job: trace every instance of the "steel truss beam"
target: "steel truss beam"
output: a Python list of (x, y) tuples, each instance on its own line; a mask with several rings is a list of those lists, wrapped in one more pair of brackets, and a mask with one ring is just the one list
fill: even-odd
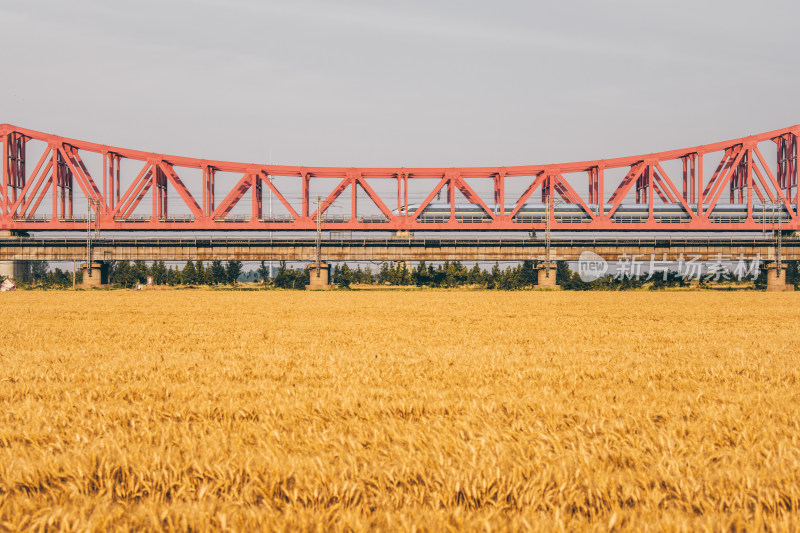
[[(640, 156), (550, 165), (456, 168), (358, 168), (257, 165), (155, 154), (81, 141), (2, 124), (3, 178), (0, 187), (0, 230), (84, 230), (86, 216), (74, 209), (75, 201), (89, 201), (103, 230), (314, 230), (319, 216), (324, 230), (431, 231), (503, 231), (543, 229), (547, 221), (533, 207), (553, 202), (549, 223), (552, 230), (695, 231), (758, 231), (765, 221), (758, 206), (778, 204), (784, 212), (783, 229), (800, 230), (797, 148), (800, 125), (723, 142)], [(102, 164), (93, 177), (84, 161), (89, 153), (98, 155)], [(264, 206), (267, 193), (285, 215), (267, 216)], [(776, 157), (767, 159), (759, 144), (774, 141)], [(313, 185), (326, 190), (317, 213)], [(720, 205), (739, 206), (738, 217), (726, 216)], [(235, 174), (234, 184), (222, 184), (219, 173)], [(42, 153), (29, 156), (33, 141), (45, 146)], [(703, 174), (704, 161), (716, 166), (708, 179)], [(624, 215), (635, 205), (641, 206), (638, 218)], [(673, 162), (682, 169), (670, 176), (666, 169)], [(417, 203), (409, 203), (409, 189), (418, 195)], [(200, 171), (198, 177), (185, 176), (192, 168)], [(473, 215), (463, 215), (465, 205)]]

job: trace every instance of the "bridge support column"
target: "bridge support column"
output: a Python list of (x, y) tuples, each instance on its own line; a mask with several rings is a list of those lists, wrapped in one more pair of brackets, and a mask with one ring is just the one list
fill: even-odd
[(108, 264), (103, 261), (92, 261), (89, 269), (85, 263), (81, 264), (82, 278), (81, 288), (92, 288), (101, 287), (108, 284)]
[(318, 263), (314, 262), (309, 265), (310, 280), (308, 285), (306, 286), (306, 290), (326, 290), (333, 289), (334, 285), (330, 284), (329, 281), (330, 265), (324, 262)]
[(549, 270), (549, 277), (548, 274), (548, 269), (543, 265), (539, 265), (537, 284), (537, 288), (550, 289), (558, 289), (559, 287), (556, 282), (556, 264), (551, 262)]
[[(0, 261), (0, 276), (18, 280), (22, 278), (28, 271), (29, 267), (28, 261), (12, 260), (7, 260), (5, 261)], [(10, 230), (2, 230), (0, 233), (0, 241), (7, 240), (15, 240), (29, 236), (26, 232)]]
[(24, 261), (16, 261), (13, 260), (9, 261), (0, 261), (0, 277), (7, 277), (16, 280), (20, 280), (28, 270), (28, 262)]
[(771, 265), (767, 267), (767, 282), (766, 291), (771, 292), (775, 292), (790, 291), (794, 290), (794, 286), (786, 284), (786, 271), (784, 268), (778, 269), (776, 265)]

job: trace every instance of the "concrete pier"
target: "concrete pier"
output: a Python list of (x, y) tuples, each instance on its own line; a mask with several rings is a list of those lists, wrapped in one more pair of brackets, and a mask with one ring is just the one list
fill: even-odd
[(551, 262), (549, 270), (549, 277), (548, 274), (548, 270), (544, 265), (540, 265), (538, 268), (537, 288), (558, 289), (559, 287), (556, 281), (556, 264)]
[(785, 268), (778, 269), (775, 265), (767, 266), (767, 281), (766, 292), (774, 292), (793, 291), (795, 286), (786, 284), (786, 272)]
[(28, 263), (25, 261), (0, 261), (0, 277), (5, 277), (17, 280), (21, 279), (28, 269)]
[(82, 274), (82, 279), (81, 288), (97, 288), (108, 284), (108, 264), (103, 261), (91, 261), (91, 268), (87, 268), (86, 263), (82, 263), (80, 266)]
[[(18, 280), (22, 278), (29, 269), (29, 265), (27, 261), (15, 260), (4, 260), (0, 262), (0, 276)], [(29, 235), (25, 232), (16, 231), (10, 230), (0, 230), (0, 241), (12, 241), (27, 237)]]
[(330, 265), (324, 262), (318, 263), (315, 262), (309, 265), (310, 280), (308, 285), (306, 286), (306, 290), (329, 290), (334, 288), (334, 285), (330, 284), (329, 280), (330, 270)]

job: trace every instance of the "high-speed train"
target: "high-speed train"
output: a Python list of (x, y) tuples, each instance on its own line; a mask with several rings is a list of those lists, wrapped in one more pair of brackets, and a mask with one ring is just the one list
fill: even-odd
[[(717, 204), (708, 216), (721, 222), (741, 222), (747, 219), (747, 204)], [(627, 222), (638, 222), (647, 220), (649, 213), (647, 204), (628, 204), (620, 205), (612, 216), (612, 221)], [(555, 220), (567, 222), (588, 222), (592, 219), (579, 204), (557, 204), (553, 207)], [(462, 222), (489, 222), (491, 219), (478, 204), (455, 204), (454, 217)], [(753, 219), (757, 221), (789, 220), (789, 213), (784, 206), (776, 206), (753, 203)], [(689, 221), (691, 217), (679, 204), (653, 206), (654, 219), (674, 222)], [(526, 203), (519, 210), (513, 219), (520, 222), (538, 222), (545, 220), (547, 206), (541, 203)], [(417, 220), (421, 222), (443, 222), (450, 218), (450, 203), (430, 203)], [(393, 214), (414, 214), (421, 204), (410, 204), (407, 209), (394, 209)], [(598, 204), (586, 204), (593, 213), (598, 213)], [(606, 204), (604, 212), (608, 213), (613, 208), (613, 204)], [(688, 204), (694, 213), (697, 209), (697, 204)], [(506, 214), (510, 214), (513, 208), (506, 206)], [(496, 206), (493, 210), (495, 214), (499, 214), (500, 208)], [(708, 203), (704, 207), (704, 214), (708, 209)]]

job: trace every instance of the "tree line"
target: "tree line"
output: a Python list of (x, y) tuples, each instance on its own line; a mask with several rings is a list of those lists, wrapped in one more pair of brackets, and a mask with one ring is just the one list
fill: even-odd
[(111, 263), (109, 271), (109, 284), (120, 287), (132, 287), (138, 284), (146, 283), (148, 277), (152, 277), (153, 284), (174, 286), (179, 285), (207, 285), (212, 286), (224, 284), (235, 285), (242, 272), (243, 265), (242, 261), (213, 261), (205, 265), (202, 260), (194, 262), (189, 259), (182, 268), (175, 266), (168, 266), (162, 261), (157, 261), (150, 265), (143, 261), (118, 261)]
[[(383, 263), (376, 273), (368, 267), (362, 269), (360, 265), (354, 269), (345, 264), (335, 265), (331, 272), (331, 282), (340, 287), (348, 287), (353, 284), (371, 284), (443, 288), (470, 287), (494, 290), (521, 290), (535, 287), (538, 280), (538, 264), (534, 261), (525, 261), (502, 269), (497, 262), (489, 269), (483, 269), (476, 263), (470, 268), (457, 261), (448, 261), (435, 265), (422, 261), (409, 270), (404, 262)], [(577, 272), (572, 271), (567, 261), (557, 261), (555, 270), (556, 282), (563, 290), (633, 290), (647, 287), (652, 290), (676, 287), (688, 287), (692, 282), (675, 271), (655, 274), (650, 280), (645, 277), (616, 277), (610, 274), (589, 282), (583, 281)], [(277, 276), (273, 281), (274, 286), (285, 288), (303, 288), (308, 282), (308, 269), (294, 270), (281, 263)], [(800, 287), (800, 269), (796, 261), (785, 262), (787, 283)], [(699, 279), (699, 287), (708, 287), (731, 280), (730, 271), (718, 276), (709, 274)], [(756, 288), (764, 288), (766, 284), (766, 269), (761, 269), (758, 277), (754, 280)]]
[[(496, 290), (520, 290), (532, 288), (537, 284), (538, 264), (531, 260), (503, 268), (497, 263), (487, 270), (476, 263), (470, 268), (458, 261), (448, 261), (435, 265), (421, 261), (409, 270), (405, 262), (383, 263), (375, 272), (368, 266), (363, 268), (360, 264), (353, 268), (345, 263), (334, 265), (331, 271), (331, 283), (343, 288), (356, 284), (366, 285), (373, 284), (397, 286), (445, 288), (468, 287)], [(114, 287), (129, 288), (146, 283), (151, 276), (153, 284), (173, 286), (181, 285), (234, 286), (242, 279), (251, 279), (266, 287), (289, 289), (304, 289), (310, 279), (308, 267), (294, 268), (281, 261), (274, 277), (269, 277), (269, 269), (263, 260), (255, 271), (243, 272), (242, 261), (213, 261), (207, 263), (189, 260), (182, 267), (168, 266), (161, 260), (148, 265), (145, 261), (117, 261), (109, 263), (109, 283)], [(572, 271), (566, 261), (557, 261), (555, 271), (556, 283), (566, 290), (631, 290), (647, 286), (652, 290), (687, 286), (691, 283), (676, 272), (655, 275), (652, 279), (620, 278), (608, 275), (589, 282), (583, 281), (577, 273)], [(50, 270), (46, 261), (29, 261), (25, 271), (18, 281), (22, 287), (65, 288), (72, 286), (72, 273), (58, 268)], [(786, 282), (800, 288), (800, 269), (797, 261), (786, 261)], [(766, 270), (762, 269), (754, 284), (758, 288), (766, 287)], [(711, 286), (719, 281), (708, 276), (700, 279), (700, 286)]]
[[(201, 261), (194, 262), (190, 260), (182, 267), (168, 266), (162, 261), (157, 261), (149, 265), (144, 261), (114, 261), (109, 263), (108, 279), (111, 285), (122, 288), (131, 288), (139, 284), (146, 284), (149, 276), (155, 285), (235, 285), (242, 274), (243, 263), (239, 261), (212, 261), (206, 265)], [(71, 287), (73, 282), (72, 272), (57, 268), (50, 270), (47, 261), (27, 261), (23, 272), (16, 281), (22, 287), (62, 288)], [(82, 281), (80, 272), (77, 279), (78, 284)]]
[(17, 283), (23, 286), (37, 286), (45, 288), (66, 288), (72, 286), (73, 278), (72, 272), (58, 268), (50, 269), (47, 261), (29, 261), (25, 263), (25, 268), (17, 280)]

